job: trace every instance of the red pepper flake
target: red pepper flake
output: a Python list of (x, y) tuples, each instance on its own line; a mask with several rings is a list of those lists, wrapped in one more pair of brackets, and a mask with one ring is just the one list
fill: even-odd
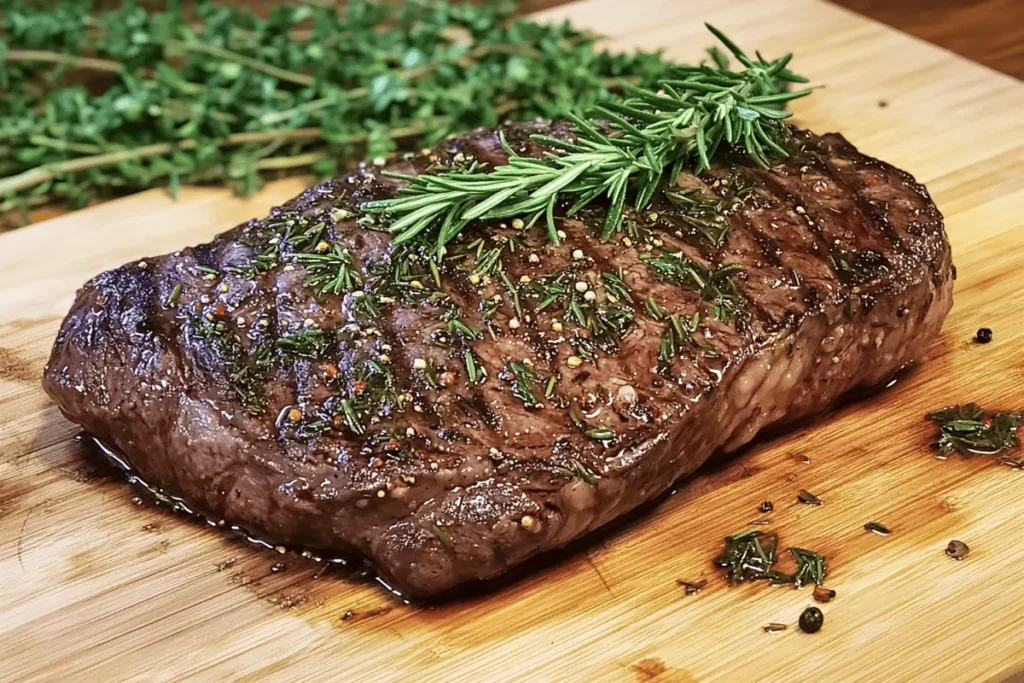
[(338, 375), (339, 371), (338, 367), (333, 363), (327, 363), (324, 368), (324, 372), (325, 376), (329, 379), (333, 379)]
[(385, 449), (390, 452), (396, 452), (400, 450), (401, 444), (398, 439), (392, 438), (386, 444)]
[(368, 383), (363, 380), (357, 380), (353, 385), (353, 393), (362, 393), (368, 389)]
[(453, 384), (456, 380), (456, 376), (454, 372), (450, 371), (446, 371), (440, 375), (439, 380), (442, 387), (447, 387)]
[(302, 413), (300, 409), (294, 407), (289, 410), (288, 415), (289, 420), (293, 422), (299, 422), (302, 417)]
[(226, 313), (226, 307), (224, 303), (218, 303), (215, 307), (215, 314), (218, 316), (224, 316)]
[(331, 420), (331, 424), (334, 429), (341, 429), (344, 423), (342, 417), (339, 415), (335, 415)]
[(578, 334), (581, 338), (588, 339), (592, 336), (590, 330), (584, 328), (578, 330)]

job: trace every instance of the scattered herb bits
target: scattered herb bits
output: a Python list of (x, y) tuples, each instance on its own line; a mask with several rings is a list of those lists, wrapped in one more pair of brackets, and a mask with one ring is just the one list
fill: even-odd
[(799, 620), (800, 629), (804, 632), (809, 634), (818, 632), (822, 628), (824, 621), (824, 615), (820, 609), (812, 606), (805, 609), (801, 614)]
[(996, 455), (1019, 446), (1017, 428), (1024, 418), (1020, 413), (986, 411), (973, 403), (934, 410), (925, 417), (939, 426), (939, 434), (932, 446), (938, 450), (940, 457), (946, 457), (955, 452), (965, 455), (975, 454)]
[(798, 501), (804, 504), (814, 506), (818, 506), (822, 505), (822, 500), (814, 494), (806, 490), (801, 490), (798, 496)]
[(761, 513), (767, 514), (772, 512), (774, 508), (772, 501), (763, 501), (758, 508)]
[(695, 595), (701, 591), (707, 584), (707, 580), (703, 579), (695, 582), (690, 582), (682, 580), (677, 580), (678, 585), (684, 588), (685, 595), (690, 596)]
[(797, 571), (793, 576), (793, 582), (798, 589), (808, 584), (822, 585), (827, 574), (827, 567), (825, 558), (820, 554), (801, 548), (790, 548), (788, 552), (794, 557), (798, 566)]
[(970, 551), (969, 546), (964, 542), (957, 540), (951, 540), (948, 544), (945, 551), (948, 556), (953, 559), (959, 561), (966, 558)]
[(879, 522), (870, 521), (864, 525), (864, 529), (881, 536), (887, 536), (891, 534), (891, 530)]
[(773, 567), (776, 560), (777, 537), (755, 530), (749, 530), (726, 538), (724, 550), (714, 561), (715, 565), (726, 570), (728, 581), (732, 584), (745, 581), (771, 578), (775, 574)]
[(980, 344), (987, 344), (993, 340), (993, 334), (992, 329), (985, 327), (979, 329), (976, 333), (975, 338), (976, 342)]
[(787, 630), (788, 626), (785, 624), (772, 622), (765, 625), (762, 628), (765, 633), (778, 633)]

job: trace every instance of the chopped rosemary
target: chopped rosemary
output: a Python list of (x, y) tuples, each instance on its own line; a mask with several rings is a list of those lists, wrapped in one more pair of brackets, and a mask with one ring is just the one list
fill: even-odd
[(669, 322), (661, 338), (659, 346), (659, 363), (666, 365), (671, 363), (676, 356), (678, 346), (691, 343), (693, 334), (697, 329), (699, 321), (699, 313), (695, 313), (692, 317), (684, 321), (677, 315), (668, 316)]
[(724, 35), (709, 25), (710, 29), (746, 68), (737, 72), (705, 65), (678, 68), (677, 77), (660, 81), (658, 92), (623, 83), (627, 98), (591, 108), (591, 115), (608, 122), (605, 130), (574, 114), (566, 115), (574, 126), (574, 142), (538, 135), (534, 137), (558, 151), (540, 159), (521, 157), (501, 139), (510, 159), (506, 166), (414, 176), (388, 173), (408, 183), (394, 199), (366, 202), (361, 209), (370, 214), (388, 214), (397, 245), (421, 236), (434, 242), (438, 253), (474, 219), (529, 216), (528, 227), (544, 217), (549, 238), (556, 245), (560, 242), (554, 220), (554, 207), (566, 196), (573, 202), (565, 214), (571, 217), (601, 196), (609, 201), (602, 237), (606, 241), (620, 230), (628, 194), (638, 209), (645, 208), (664, 178), (671, 185), (684, 168), (700, 172), (708, 168), (717, 149), (724, 144), (734, 145), (759, 164), (768, 165), (769, 155), (787, 155), (778, 142), (785, 134), (784, 120), (790, 115), (778, 107), (811, 91), (785, 92), (779, 82), (806, 82), (785, 70), (792, 55), (770, 62), (750, 59)]
[(522, 401), (527, 408), (538, 408), (543, 406), (542, 402), (534, 391), (533, 386), (541, 381), (534, 368), (526, 363), (515, 361), (508, 361), (504, 366), (505, 373), (510, 376), (512, 383), (512, 392), (514, 396)]
[(966, 405), (949, 407), (933, 411), (927, 414), (926, 418), (939, 426), (939, 436), (933, 444), (943, 457), (955, 452), (966, 455), (973, 454), (995, 455), (1018, 446), (1017, 428), (1024, 420), (1024, 415), (1019, 413), (999, 412), (988, 412), (972, 402)]
[(465, 353), (464, 361), (467, 372), (468, 385), (478, 385), (485, 380), (487, 374), (485, 368), (479, 364), (472, 350), (468, 348)]
[(362, 279), (358, 271), (353, 265), (350, 254), (339, 245), (335, 245), (328, 253), (300, 253), (295, 256), (296, 262), (304, 265), (309, 275), (306, 281), (307, 286), (318, 288), (321, 293), (339, 294), (350, 291), (362, 284)]
[(632, 298), (631, 290), (624, 281), (621, 269), (618, 273), (602, 273), (602, 278), (607, 293), (610, 299), (614, 301), (630, 302)]
[(593, 485), (597, 485), (600, 476), (575, 459), (569, 459), (567, 467), (557, 466), (551, 468), (556, 472), (568, 478), (581, 480), (588, 484)]
[(724, 550), (714, 561), (715, 565), (725, 569), (729, 583), (738, 583), (749, 580), (771, 579), (778, 573), (773, 570), (776, 559), (776, 553), (778, 542), (777, 537), (757, 530), (749, 530), (726, 538)]
[(776, 570), (774, 566), (777, 559), (778, 538), (757, 530), (749, 530), (726, 538), (724, 550), (715, 560), (715, 565), (726, 570), (726, 575), (730, 583), (739, 583), (744, 581), (767, 580), (776, 585), (792, 584), (798, 589), (810, 583), (821, 585), (827, 574), (826, 559), (819, 554), (800, 548), (791, 548), (787, 550), (797, 563), (797, 571), (792, 575)]
[(650, 318), (659, 321), (666, 319), (668, 315), (667, 311), (652, 297), (649, 297), (645, 300), (644, 305), (645, 311)]
[(822, 586), (827, 573), (826, 559), (820, 554), (801, 548), (789, 548), (788, 552), (797, 560), (797, 570), (793, 577), (795, 587), (800, 588), (811, 583)]
[(435, 523), (430, 525), (430, 530), (442, 545), (446, 548), (454, 548), (454, 542), (449, 535), (444, 531)]
[(676, 210), (672, 215), (683, 223), (704, 237), (712, 246), (720, 247), (724, 244), (729, 232), (730, 226), (729, 220), (725, 214), (726, 206), (725, 201), (716, 196), (703, 195), (696, 187), (678, 191), (666, 191), (665, 195)]
[(702, 299), (711, 305), (714, 317), (721, 321), (728, 321), (731, 317), (743, 314), (743, 298), (730, 276), (742, 270), (742, 266), (738, 264), (730, 264), (711, 270), (699, 263), (685, 257), (681, 252), (671, 253), (665, 252), (658, 256), (642, 256), (641, 260), (657, 275), (663, 279), (699, 291)]
[(327, 335), (321, 330), (304, 330), (287, 336), (283, 336), (277, 339), (276, 345), (286, 357), (293, 358), (317, 359), (323, 356), (327, 349), (328, 343)]
[(181, 283), (176, 283), (172, 291), (167, 300), (166, 305), (167, 308), (174, 308), (177, 304), (182, 292), (183, 287)]
[(820, 506), (823, 502), (818, 496), (806, 490), (801, 490), (798, 495), (798, 501), (804, 504), (814, 506)]
[(521, 306), (518, 289), (511, 281), (503, 271), (500, 271), (499, 274), (506, 288), (512, 297), (514, 309), (518, 317), (523, 317), (523, 312)]

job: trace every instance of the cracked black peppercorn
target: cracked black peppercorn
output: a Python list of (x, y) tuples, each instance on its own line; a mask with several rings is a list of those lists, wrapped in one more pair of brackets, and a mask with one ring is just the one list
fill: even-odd
[(805, 609), (800, 616), (799, 621), (799, 625), (802, 631), (806, 633), (814, 633), (820, 630), (823, 624), (824, 616), (820, 609), (812, 606)]
[(989, 343), (993, 337), (993, 331), (989, 328), (985, 327), (978, 330), (975, 338), (978, 343), (985, 344)]

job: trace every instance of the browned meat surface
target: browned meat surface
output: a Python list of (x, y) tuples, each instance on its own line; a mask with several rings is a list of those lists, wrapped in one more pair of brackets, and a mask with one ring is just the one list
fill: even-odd
[[(940, 214), (921, 185), (900, 170), (861, 154), (840, 136), (797, 133), (788, 146), (793, 155), (768, 171), (741, 159), (727, 159), (702, 176), (683, 175), (674, 202), (662, 191), (612, 242), (600, 242), (602, 209), (588, 209), (579, 219), (556, 219), (566, 238), (556, 248), (539, 227), (476, 221), (453, 243), (436, 274), (427, 267), (424, 250), (397, 248), (377, 218), (359, 214), (362, 202), (394, 195), (396, 182), (367, 167), (312, 188), (264, 219), (243, 224), (204, 245), (129, 264), (97, 276), (82, 289), (60, 332), (45, 374), (45, 388), (68, 417), (119, 450), (144, 479), (215, 519), (225, 519), (270, 542), (324, 551), (359, 552), (371, 558), (383, 578), (410, 597), (434, 596), (468, 581), (495, 577), (541, 552), (564, 545), (657, 496), (717, 453), (736, 450), (764, 428), (821, 412), (850, 390), (877, 385), (919, 356), (938, 332), (951, 304), (953, 268)], [(412, 173), (474, 159), (498, 165), (506, 161), (494, 130), (481, 130), (450, 141), (434, 152), (395, 162), (391, 169)], [(505, 130), (514, 147), (528, 155), (541, 152), (528, 135), (540, 129), (567, 136), (565, 126), (517, 125)], [(485, 266), (499, 248), (505, 276)], [(339, 257), (327, 265), (309, 255)], [(702, 290), (688, 272), (709, 282)]]

